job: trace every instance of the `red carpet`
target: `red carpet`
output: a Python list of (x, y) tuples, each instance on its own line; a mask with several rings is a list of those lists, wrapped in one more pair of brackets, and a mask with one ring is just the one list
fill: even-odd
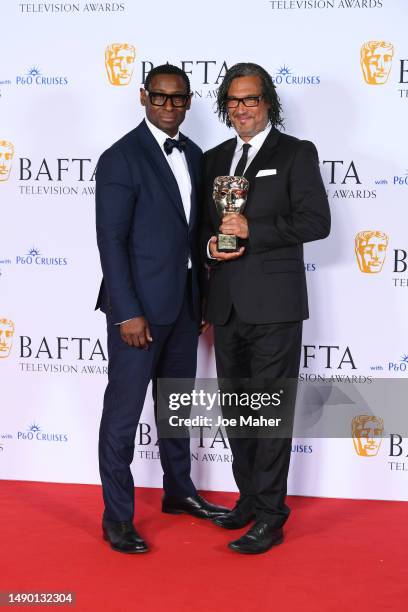
[[(151, 552), (144, 555), (125, 555), (113, 552), (101, 538), (100, 521), (102, 507), (100, 487), (90, 486), (2, 481), (1, 486), (1, 550), (0, 591), (76, 591), (76, 611), (194, 612), (272, 610), (288, 612), (329, 612), (361, 610), (403, 612), (408, 611), (408, 535), (407, 504), (402, 502), (338, 500), (293, 497), (288, 500), (293, 512), (287, 524), (285, 543), (263, 555), (249, 556), (236, 554), (226, 548), (226, 543), (242, 532), (226, 532), (209, 523), (184, 516), (163, 515), (160, 511), (161, 490), (143, 489), (138, 491), (136, 526), (151, 546)], [(231, 506), (236, 495), (224, 493), (207, 493), (208, 499)], [(49, 610), (75, 609), (49, 606)]]

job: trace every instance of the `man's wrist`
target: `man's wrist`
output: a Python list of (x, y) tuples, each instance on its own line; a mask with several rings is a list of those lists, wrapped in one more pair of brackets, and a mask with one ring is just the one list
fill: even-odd
[(121, 325), (130, 321), (138, 317), (131, 317), (133, 318), (122, 321), (118, 323), (115, 323), (115, 325)]
[(210, 239), (207, 244), (207, 257), (212, 260), (216, 260), (216, 258), (211, 255), (210, 248), (211, 239)]

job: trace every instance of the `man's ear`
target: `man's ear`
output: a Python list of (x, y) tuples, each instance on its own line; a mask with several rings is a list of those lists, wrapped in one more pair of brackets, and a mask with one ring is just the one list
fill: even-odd
[(193, 94), (191, 94), (193, 93), (189, 94), (189, 98), (187, 103), (185, 107), (187, 111), (188, 110), (189, 110), (191, 106), (191, 102)]
[(146, 106), (147, 104), (147, 94), (145, 89), (144, 88), (140, 88), (140, 102), (142, 106)]

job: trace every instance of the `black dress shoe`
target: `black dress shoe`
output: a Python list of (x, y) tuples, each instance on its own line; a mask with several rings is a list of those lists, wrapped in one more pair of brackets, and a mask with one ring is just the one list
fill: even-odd
[(162, 510), (164, 513), (175, 514), (189, 514), (198, 518), (208, 519), (212, 519), (216, 517), (231, 512), (228, 508), (210, 503), (197, 494), (194, 496), (183, 498), (170, 496), (165, 493), (162, 503)]
[(147, 545), (135, 529), (131, 521), (127, 521), (115, 522), (104, 519), (102, 524), (103, 532), (103, 536), (106, 541), (110, 542), (111, 548), (116, 551), (130, 554), (143, 553), (149, 550)]
[(252, 502), (250, 496), (241, 495), (237, 501), (235, 507), (227, 514), (213, 519), (213, 523), (220, 527), (233, 530), (242, 528), (249, 524), (255, 517), (255, 515), (252, 510)]
[(232, 530), (242, 528), (249, 524), (256, 516), (250, 512), (243, 512), (238, 505), (234, 509), (227, 514), (222, 515), (213, 519), (212, 522), (216, 525), (223, 528)]
[(283, 532), (282, 528), (278, 528), (272, 527), (267, 523), (263, 521), (257, 521), (248, 531), (246, 534), (237, 540), (230, 543), (228, 545), (231, 550), (241, 553), (248, 554), (257, 554), (266, 552), (271, 548), (283, 542)]

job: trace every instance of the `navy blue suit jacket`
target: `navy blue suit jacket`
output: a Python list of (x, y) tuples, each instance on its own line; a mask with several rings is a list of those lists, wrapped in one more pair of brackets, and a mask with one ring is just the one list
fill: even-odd
[(198, 196), (200, 189), (202, 150), (188, 138), (185, 150), (192, 186), (190, 222), (187, 222), (177, 182), (161, 149), (144, 121), (139, 126), (120, 139), (102, 154), (97, 165), (96, 180), (96, 217), (97, 239), (103, 273), (103, 279), (96, 306), (109, 315), (114, 323), (119, 323), (137, 316), (145, 316), (150, 323), (164, 325), (173, 323), (179, 314), (185, 293), (188, 258), (192, 260), (192, 287), (194, 310), (198, 320), (201, 316), (200, 308), (198, 243), (197, 232), (199, 211), (198, 206)]

